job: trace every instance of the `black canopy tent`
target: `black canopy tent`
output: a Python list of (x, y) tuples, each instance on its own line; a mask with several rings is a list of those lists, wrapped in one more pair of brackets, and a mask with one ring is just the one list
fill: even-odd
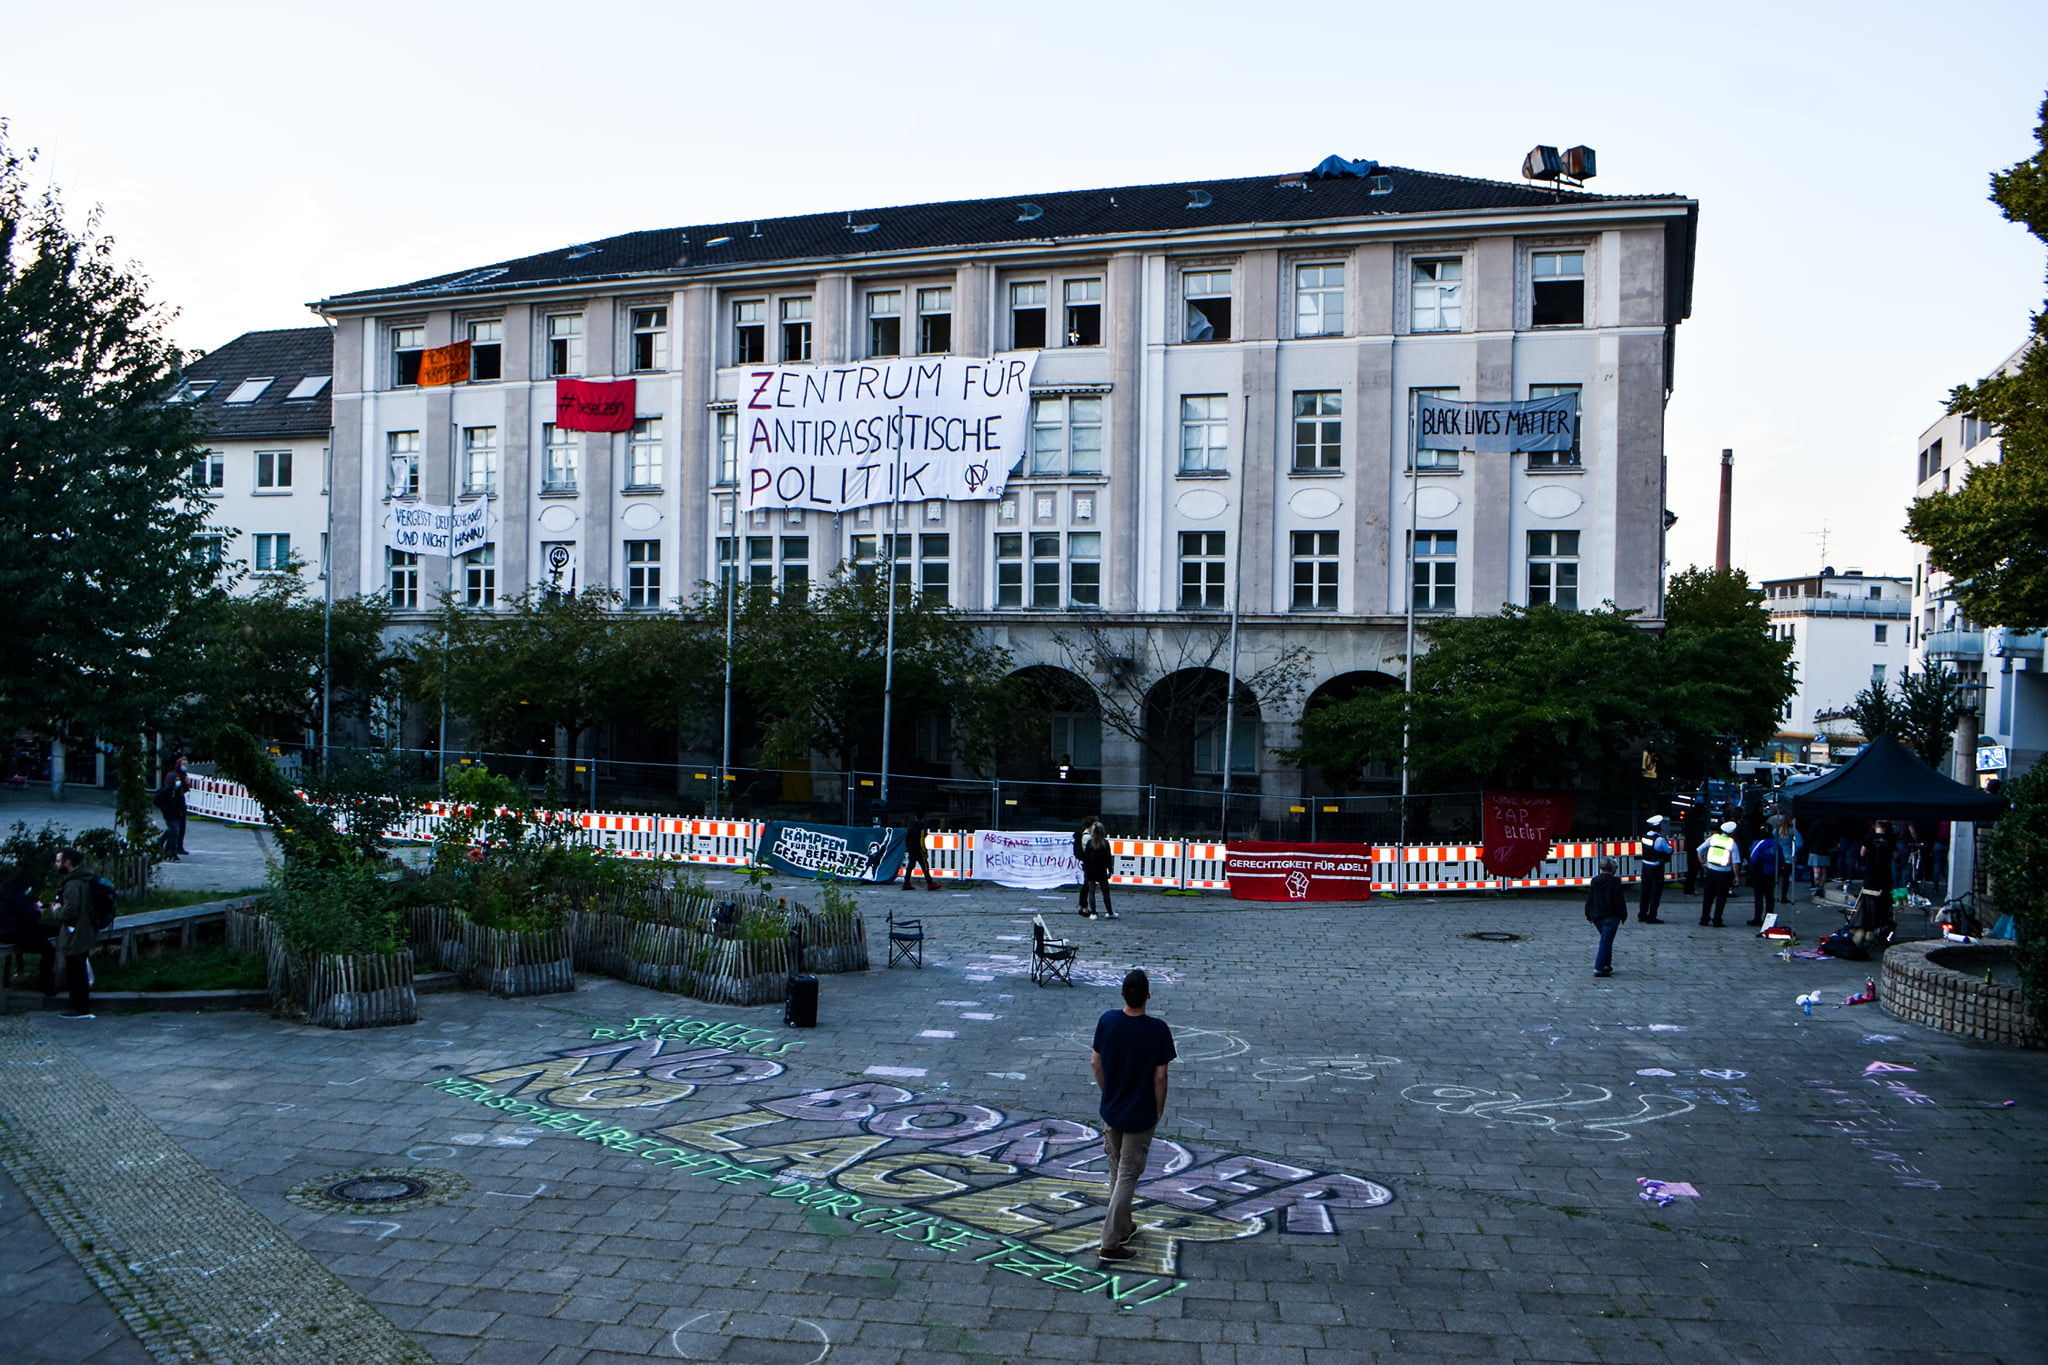
[(1894, 737), (1881, 736), (1865, 746), (1852, 760), (1821, 776), (1787, 783), (1780, 796), (1780, 808), (1800, 818), (1844, 817), (1992, 822), (2005, 811), (2005, 800), (1936, 773)]

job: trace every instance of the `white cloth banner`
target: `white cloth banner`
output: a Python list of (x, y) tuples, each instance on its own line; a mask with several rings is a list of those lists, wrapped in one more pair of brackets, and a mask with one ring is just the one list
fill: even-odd
[(394, 505), (385, 538), (385, 547), (402, 552), (440, 556), (461, 555), (490, 543), (490, 507), (487, 499), (478, 499), (473, 502), (456, 506), (401, 502)]
[(840, 366), (771, 366), (742, 370), (738, 409), (748, 507), (801, 507), (835, 511), (892, 501), (900, 465), (903, 500), (990, 500), (1000, 496), (1009, 474), (1028, 448), (1030, 385), (1036, 354), (988, 359), (942, 356), (879, 360)]
[(1074, 834), (1063, 832), (976, 831), (975, 838), (975, 876), (1011, 888), (1040, 889), (1080, 884), (1084, 880), (1081, 865), (1073, 853)]

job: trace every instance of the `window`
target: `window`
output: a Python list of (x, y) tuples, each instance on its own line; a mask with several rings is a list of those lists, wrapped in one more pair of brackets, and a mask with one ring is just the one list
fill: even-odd
[(1881, 599), (1882, 595), (1882, 585), (1870, 585), (1867, 596), (1871, 599)]
[(468, 325), (470, 345), (470, 379), (474, 382), (499, 380), (502, 376), (502, 355), (504, 328), (502, 320), (471, 321)]
[(547, 422), (543, 427), (544, 468), (543, 492), (567, 493), (576, 491), (578, 479), (579, 438), (576, 432)]
[(387, 434), (387, 497), (418, 497), (420, 490), (420, 433), (416, 431), (394, 431)]
[(1101, 608), (1101, 534), (1097, 532), (1078, 532), (1068, 535), (1069, 604), (1077, 608)]
[(1013, 349), (1039, 349), (1046, 345), (1047, 286), (1044, 282), (1012, 283), (1010, 289)]
[(1062, 568), (1060, 537), (1056, 532), (1031, 535), (1032, 564), (1031, 608), (1051, 610), (1060, 608)]
[(918, 350), (920, 354), (945, 354), (951, 352), (952, 316), (952, 291), (949, 287), (917, 290), (918, 322)]
[(663, 472), (662, 423), (660, 417), (634, 420), (629, 438), (627, 487), (651, 489), (661, 486)]
[(1225, 555), (1226, 534), (1220, 531), (1210, 532), (1179, 532), (1179, 553), (1181, 573), (1180, 609), (1220, 609), (1224, 607), (1227, 566)]
[(577, 563), (576, 542), (540, 542), (539, 585), (547, 595), (558, 597), (573, 593), (577, 587)]
[(1458, 259), (1433, 259), (1412, 261), (1412, 299), (1411, 330), (1415, 332), (1456, 331), (1461, 328), (1461, 299), (1462, 261)]
[(274, 381), (270, 378), (252, 378), (242, 381), (236, 388), (223, 402), (227, 404), (238, 405), (253, 403), (261, 396)]
[(1296, 531), (1291, 533), (1292, 575), (1292, 609), (1298, 611), (1334, 611), (1338, 609), (1339, 549), (1339, 533), (1332, 531)]
[(1416, 611), (1450, 612), (1455, 610), (1457, 532), (1418, 532), (1413, 534), (1412, 605)]
[(1343, 290), (1344, 267), (1340, 264), (1298, 266), (1296, 273), (1296, 337), (1334, 336), (1343, 334), (1344, 303)]
[[(1531, 469), (1547, 468), (1578, 467), (1581, 462), (1581, 440), (1583, 424), (1583, 398), (1580, 405), (1580, 429), (1575, 431), (1571, 449), (1565, 452), (1547, 451), (1532, 451), (1527, 453), (1527, 467)], [(1555, 385), (1530, 385), (1528, 398), (1534, 400), (1581, 394), (1583, 386), (1576, 384), (1559, 384)]]
[(931, 763), (947, 763), (951, 757), (951, 714), (946, 710), (920, 709), (916, 714), (915, 737), (915, 754), (920, 761)]
[(290, 535), (281, 534), (258, 534), (254, 537), (255, 545), (255, 570), (259, 572), (285, 572), (291, 568), (291, 556)]
[(632, 309), (630, 316), (632, 336), (632, 369), (637, 372), (660, 371), (668, 368), (667, 308), (663, 307)]
[(272, 490), (289, 489), (292, 482), (292, 451), (260, 451), (256, 453), (256, 487), (260, 490)]
[(735, 485), (737, 480), (737, 440), (738, 418), (736, 412), (720, 412), (716, 416), (718, 451), (718, 470), (716, 482), (720, 485)]
[(765, 335), (765, 320), (766, 304), (762, 299), (734, 302), (734, 364), (762, 363), (766, 358)]
[(1189, 271), (1182, 276), (1185, 307), (1185, 340), (1189, 342), (1226, 341), (1231, 338), (1231, 273), (1227, 270), (1215, 271)]
[(734, 581), (736, 566), (737, 541), (731, 537), (718, 537), (717, 542), (717, 579), (721, 588), (729, 587)]
[(464, 555), (465, 602), (468, 607), (494, 608), (496, 583), (495, 568), (495, 545), (485, 545)]
[(1048, 752), (1077, 769), (1099, 769), (1101, 765), (1101, 718), (1099, 712), (1066, 712), (1053, 714), (1051, 722), (1051, 740)]
[(1970, 417), (1964, 417), (1961, 426), (1961, 444), (1964, 451), (1970, 450), (1992, 436), (1991, 424), (1986, 421)]
[(782, 572), (782, 586), (785, 594), (798, 599), (807, 597), (809, 580), (809, 536), (785, 536), (781, 538)]
[(1228, 399), (1223, 395), (1195, 395), (1182, 397), (1181, 474), (1226, 473), (1227, 469), (1229, 438)]
[(312, 375), (302, 378), (288, 394), (286, 401), (303, 401), (315, 398), (326, 388), (331, 379), (331, 375)]
[(851, 553), (850, 558), (857, 580), (864, 583), (872, 581), (882, 561), (878, 552), (878, 539), (883, 550), (893, 545), (895, 559), (894, 566), (894, 580), (900, 591), (907, 590), (912, 581), (910, 571), (911, 537), (906, 534), (891, 536), (887, 535), (857, 534), (851, 537)]
[[(627, 605), (631, 608), (659, 608), (662, 602), (661, 565), (661, 542), (657, 540), (630, 540), (623, 543), (626, 568)], [(730, 543), (721, 541), (721, 558), (730, 558)]]
[(1568, 610), (1578, 610), (1578, 560), (1580, 531), (1529, 531), (1527, 535), (1529, 604), (1549, 603)]
[[(1230, 731), (1231, 765), (1233, 772), (1256, 772), (1258, 719), (1256, 715), (1240, 710)], [(1196, 773), (1220, 775), (1226, 728), (1224, 720), (1219, 716), (1206, 724), (1195, 736), (1193, 766)]]
[(192, 467), (192, 480), (195, 486), (203, 490), (224, 488), (224, 455), (217, 451), (204, 451), (197, 458)]
[(1877, 664), (1872, 667), (1871, 686), (1882, 689), (1886, 686), (1886, 680), (1887, 664)]
[(1884, 624), (1876, 624), (1874, 628), (1874, 643), (1881, 645), (1888, 643), (1888, 626)]
[(1032, 410), (1031, 473), (1035, 475), (1099, 475), (1102, 470), (1102, 399), (1095, 397), (1035, 399)]
[(1455, 401), (1461, 393), (1458, 388), (1419, 388), (1410, 390), (1411, 452), (1411, 470), (1456, 472), (1459, 467), (1459, 451), (1416, 449), (1413, 443), (1420, 426), (1418, 414), (1419, 408), (1418, 397), (1426, 396)]
[(872, 357), (893, 357), (901, 354), (902, 291), (898, 290), (870, 291), (867, 296), (868, 332), (868, 355)]
[(995, 536), (996, 572), (995, 606), (999, 608), (1008, 607), (1021, 607), (1023, 602), (1023, 536), (1018, 533), (1000, 533)]
[(202, 535), (194, 538), (193, 547), (194, 558), (199, 564), (211, 566), (221, 565), (224, 561), (224, 537), (217, 535)]
[(1341, 393), (1334, 391), (1296, 392), (1293, 396), (1294, 443), (1294, 471), (1338, 470), (1341, 466)]
[(1097, 346), (1102, 345), (1102, 280), (1098, 278), (1066, 280), (1063, 286), (1065, 305), (1066, 345), (1070, 347)]
[(417, 610), (420, 604), (420, 573), (419, 554), (387, 549), (387, 567), (389, 590), (389, 606), (399, 610)]
[(942, 606), (950, 604), (950, 535), (942, 533), (918, 535), (919, 568), (919, 590), (929, 603)]
[(774, 585), (775, 560), (774, 555), (774, 538), (769, 536), (748, 536), (745, 541), (747, 558), (745, 580), (749, 588), (758, 595), (765, 596), (771, 591)]
[(812, 312), (813, 300), (809, 297), (781, 299), (779, 303), (781, 326), (781, 359), (785, 362), (805, 362), (812, 358)]
[(393, 385), (400, 387), (416, 385), (425, 344), (425, 328), (416, 326), (392, 327), (390, 334), (393, 368)]
[(1532, 295), (1531, 327), (1582, 326), (1584, 319), (1584, 253), (1580, 251), (1563, 252), (1535, 252), (1531, 257)]
[(493, 426), (463, 428), (464, 470), (464, 494), (469, 495), (494, 495), (497, 490), (498, 464), (497, 428)]
[(579, 314), (548, 315), (546, 322), (548, 345), (548, 377), (581, 376), (584, 368), (583, 339), (583, 317)]

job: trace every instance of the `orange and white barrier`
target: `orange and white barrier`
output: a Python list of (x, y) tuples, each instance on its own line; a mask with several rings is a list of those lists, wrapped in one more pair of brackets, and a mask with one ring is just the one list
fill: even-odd
[(1178, 888), (1181, 884), (1183, 845), (1178, 842), (1111, 839), (1114, 860), (1111, 884)]
[(1401, 851), (1401, 874), (1396, 891), (1422, 891), (1494, 889), (1498, 879), (1489, 876), (1481, 861), (1483, 849), (1478, 846), (1402, 846)]
[(1184, 844), (1182, 887), (1188, 889), (1228, 889), (1226, 865), (1226, 844), (1192, 843)]

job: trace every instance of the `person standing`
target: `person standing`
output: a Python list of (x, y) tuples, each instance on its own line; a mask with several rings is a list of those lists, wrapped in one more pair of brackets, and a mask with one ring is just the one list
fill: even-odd
[(0, 886), (0, 944), (10, 944), (23, 954), (33, 952), (39, 954), (39, 987), (42, 995), (48, 997), (56, 995), (55, 970), (58, 953), (51, 932), (42, 922), (42, 907), (33, 897), (34, 877), (26, 868), (16, 868)]
[(65, 847), (56, 852), (54, 864), (61, 877), (58, 917), (59, 926), (58, 947), (63, 958), (70, 1006), (60, 1017), (67, 1019), (92, 1019), (90, 993), (91, 981), (88, 955), (97, 941), (97, 923), (92, 903), (93, 873), (85, 868), (83, 854), (75, 848)]
[(1642, 851), (1640, 856), (1641, 880), (1637, 917), (1639, 923), (1660, 923), (1658, 912), (1661, 902), (1666, 871), (1672, 852), (1672, 846), (1664, 831), (1665, 817), (1658, 815), (1648, 818), (1648, 828), (1641, 839)]
[(1823, 899), (1831, 868), (1834, 836), (1831, 828), (1825, 821), (1815, 821), (1810, 824), (1806, 839), (1808, 864), (1811, 882), (1811, 898), (1817, 902)]
[(906, 827), (906, 850), (903, 889), (911, 889), (914, 871), (921, 867), (923, 871), (927, 890), (934, 890), (926, 842), (927, 830), (925, 815), (921, 812), (911, 815)]
[(1594, 965), (1594, 976), (1602, 978), (1612, 975), (1612, 947), (1617, 931), (1626, 918), (1627, 909), (1625, 891), (1617, 874), (1617, 865), (1613, 859), (1601, 859), (1597, 873), (1590, 884), (1585, 906), (1585, 917), (1599, 930), (1599, 942)]
[(1168, 1066), (1177, 1055), (1169, 1026), (1146, 1014), (1150, 979), (1143, 969), (1133, 969), (1122, 979), (1123, 1008), (1106, 1011), (1097, 1022), (1089, 1064), (1102, 1095), (1099, 1107), (1110, 1182), (1109, 1206), (1105, 1215), (1098, 1254), (1101, 1260), (1114, 1263), (1133, 1260), (1137, 1253), (1127, 1245), (1136, 1228), (1130, 1212), (1136, 1188), (1143, 1176), (1157, 1124), (1162, 1116), (1168, 1091)]
[(1718, 831), (1697, 846), (1695, 854), (1702, 864), (1702, 897), (1700, 926), (1721, 927), (1727, 899), (1732, 888), (1738, 859), (1738, 846), (1734, 837), (1737, 827), (1733, 821), (1723, 823)]
[(1765, 916), (1775, 911), (1774, 892), (1777, 882), (1778, 841), (1774, 834), (1766, 830), (1754, 841), (1749, 850), (1747, 864), (1748, 880), (1753, 896), (1753, 918), (1747, 922), (1750, 927), (1760, 927), (1764, 922)]
[(1777, 890), (1777, 902), (1789, 908), (1797, 860), (1803, 851), (1803, 841), (1790, 815), (1779, 814), (1773, 821), (1773, 833), (1777, 846), (1778, 885)]
[(1114, 911), (1109, 888), (1114, 866), (1114, 856), (1104, 825), (1096, 818), (1075, 836), (1075, 854), (1082, 867), (1083, 884), (1080, 896), (1080, 914), (1085, 917), (1094, 917), (1094, 893), (1099, 885), (1103, 914), (1110, 919), (1120, 918)]
[(161, 844), (162, 853), (167, 861), (179, 861), (185, 853), (184, 843), (188, 817), (187, 796), (188, 783), (183, 755), (175, 757), (154, 800), (167, 825)]

